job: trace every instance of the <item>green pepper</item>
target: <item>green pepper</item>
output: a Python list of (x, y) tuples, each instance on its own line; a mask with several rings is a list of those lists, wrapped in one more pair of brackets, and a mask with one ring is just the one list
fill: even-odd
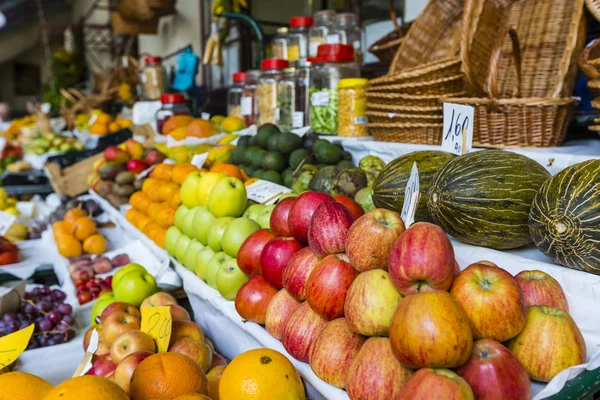
[(339, 102), (337, 90), (329, 89), (324, 89), (318, 90), (313, 87), (310, 91), (311, 99), (313, 94), (321, 92), (324, 93), (328, 93), (329, 103), (325, 106), (313, 105), (311, 101), (310, 111), (311, 117), (311, 128), (316, 132), (324, 134), (336, 134), (337, 132), (338, 104)]

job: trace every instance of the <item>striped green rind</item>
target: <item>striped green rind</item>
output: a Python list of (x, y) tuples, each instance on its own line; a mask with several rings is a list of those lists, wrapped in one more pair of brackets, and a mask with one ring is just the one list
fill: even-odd
[(446, 232), (465, 243), (497, 249), (509, 249), (521, 247), (531, 242), (528, 223), (529, 213), (533, 199), (541, 186), (551, 176), (545, 168), (530, 158), (509, 151), (497, 150), (484, 150), (463, 155), (446, 164), (433, 178), (428, 194), (428, 209), (435, 222), (444, 228)]
[(407, 182), (410, 177), (412, 166), (415, 161), (419, 172), (420, 191), (421, 196), (415, 216), (415, 222), (432, 221), (427, 209), (427, 191), (434, 176), (440, 168), (456, 157), (455, 155), (447, 152), (439, 151), (419, 151), (406, 154), (392, 161), (385, 166), (373, 184), (373, 200), (375, 205), (380, 208), (386, 208), (401, 213), (403, 207), (405, 190)]
[(555, 262), (573, 269), (581, 270), (600, 275), (600, 160), (590, 160), (567, 168), (557, 174), (543, 184), (534, 199), (529, 216), (530, 234), (535, 244), (544, 254)]

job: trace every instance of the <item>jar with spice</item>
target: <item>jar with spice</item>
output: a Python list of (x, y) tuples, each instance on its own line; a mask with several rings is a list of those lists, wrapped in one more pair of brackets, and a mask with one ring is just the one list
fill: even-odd
[(315, 13), (313, 16), (314, 21), (309, 33), (309, 57), (316, 57), (318, 52), (318, 47), (322, 44), (327, 43), (327, 38), (332, 29), (335, 16), (335, 10), (323, 10)]
[(338, 90), (339, 81), (346, 78), (358, 78), (360, 75), (359, 65), (354, 61), (354, 53), (352, 45), (338, 44), (327, 44), (319, 46), (317, 57), (311, 60), (314, 66), (311, 71), (310, 86), (310, 115), (311, 127), (316, 133), (332, 135), (337, 133), (338, 123), (338, 107), (339, 103)]
[(228, 90), (227, 99), (227, 112), (229, 116), (236, 116), (241, 118), (241, 100), (243, 95), (243, 91), (246, 79), (246, 72), (237, 72), (232, 75), (233, 83)]
[(296, 104), (293, 119), (293, 128), (300, 128), (310, 125), (310, 112), (309, 114), (310, 101), (309, 96), (310, 80), (312, 64), (308, 62), (303, 66), (297, 68), (296, 83)]
[(338, 86), (339, 103), (338, 116), (338, 135), (354, 137), (363, 136), (368, 136), (368, 132), (366, 110), (366, 96), (365, 92), (368, 83), (368, 79), (358, 78), (341, 79)]
[(336, 15), (334, 22), (332, 35), (330, 35), (333, 39), (328, 41), (328, 43), (336, 43), (352, 45), (355, 53), (355, 59), (358, 64), (362, 64), (363, 55), (362, 54), (362, 33), (357, 23), (355, 14), (351, 13), (341, 13)]
[(272, 57), (285, 60), (288, 60), (288, 27), (282, 27), (277, 29), (276, 34), (271, 43)]
[(166, 71), (162, 64), (162, 58), (157, 56), (148, 56), (144, 58), (145, 65), (142, 71), (141, 78), (144, 98), (148, 100), (159, 100), (162, 94), (166, 93), (167, 86)]
[(246, 72), (246, 80), (243, 88), (242, 97), (240, 102), (241, 114), (247, 126), (249, 126), (257, 123), (258, 109), (256, 99), (257, 84), (261, 74), (261, 71), (257, 70), (250, 70)]
[(179, 93), (173, 94), (164, 94), (160, 96), (160, 100), (162, 104), (161, 108), (157, 111), (156, 115), (157, 123), (157, 129), (160, 134), (163, 134), (163, 127), (166, 121), (171, 117), (175, 115), (191, 115), (191, 113), (185, 102), (184, 94)]
[(290, 62), (299, 62), (300, 64), (305, 63), (308, 55), (308, 40), (309, 30), (313, 23), (312, 17), (298, 16), (290, 18), (290, 30), (289, 37), (288, 56), (287, 60)]
[(288, 61), (279, 59), (264, 59), (261, 64), (262, 72), (256, 88), (256, 99), (258, 110), (258, 125), (269, 123), (277, 124), (276, 112), (277, 110), (277, 86), (279, 81), (283, 75), (283, 70), (288, 67)]
[(289, 130), (293, 128), (293, 120), (296, 103), (296, 93), (297, 81), (296, 83), (297, 74), (295, 68), (288, 68), (283, 71), (283, 76), (279, 81), (277, 87), (277, 105), (276, 118), (278, 127), (282, 130)]

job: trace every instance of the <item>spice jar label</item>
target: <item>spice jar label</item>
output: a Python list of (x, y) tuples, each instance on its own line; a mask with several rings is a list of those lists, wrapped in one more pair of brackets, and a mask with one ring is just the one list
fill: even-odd
[(403, 206), (401, 214), (401, 217), (405, 224), (406, 228), (407, 228), (414, 223), (414, 218), (416, 211), (417, 206), (420, 198), (420, 187), (418, 170), (416, 162), (414, 162), (412, 167), (410, 176), (406, 186)]
[(10, 228), (16, 221), (17, 220), (16, 216), (6, 212), (0, 211), (0, 236), (6, 234)]
[(297, 111), (293, 113), (292, 120), (292, 127), (295, 128), (302, 128), (304, 125), (304, 112), (298, 111)]
[(254, 183), (253, 183), (246, 188), (247, 192), (247, 197), (251, 200), (263, 204), (273, 204), (281, 195), (292, 192), (292, 190), (284, 186), (279, 185), (268, 181), (260, 180)]
[(243, 116), (247, 116), (252, 115), (252, 97), (248, 96), (244, 96), (243, 98), (242, 96), (240, 103), (241, 113)]
[(451, 103), (443, 103), (443, 134), (441, 148), (445, 151), (458, 155), (466, 154), (472, 149), (473, 131), (474, 107)]
[(208, 152), (203, 153), (194, 155), (190, 163), (198, 168), (203, 168), (205, 162), (208, 156)]
[(277, 122), (279, 122), (281, 118), (281, 108), (277, 107), (275, 110), (275, 118)]
[(328, 106), (329, 104), (329, 92), (327, 91), (319, 91), (321, 92), (316, 92), (311, 95), (311, 105), (314, 106)]
[(299, 46), (297, 45), (291, 45), (293, 46), (289, 46), (287, 53), (287, 60), (290, 62), (298, 61), (300, 57), (299, 56)]
[(331, 34), (327, 35), (327, 43), (330, 44), (339, 44), (340, 42), (340, 38), (338, 34)]

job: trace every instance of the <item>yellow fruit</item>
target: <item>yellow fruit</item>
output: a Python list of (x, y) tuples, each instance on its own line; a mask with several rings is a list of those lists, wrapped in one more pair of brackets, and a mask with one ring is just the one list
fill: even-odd
[(6, 189), (0, 188), (0, 199), (6, 199), (8, 196), (7, 192), (4, 190)]
[(226, 133), (233, 133), (242, 129), (246, 128), (246, 126), (245, 122), (241, 118), (233, 116), (229, 116), (224, 119), (221, 123), (221, 130)]
[(170, 134), (175, 140), (182, 140), (186, 138), (188, 136), (186, 128), (182, 127), (178, 127), (171, 131)]
[(232, 134), (228, 134), (220, 140), (219, 140), (218, 144), (221, 145), (228, 144), (232, 142), (234, 140), (238, 138), (238, 135)]
[(220, 128), (221, 125), (223, 120), (225, 119), (225, 116), (221, 115), (215, 115), (210, 118), (210, 122), (217, 127)]
[(55, 238), (59, 254), (66, 258), (78, 257), (82, 255), (82, 246), (80, 242), (73, 236), (69, 234), (64, 234)]
[(225, 173), (219, 172), (208, 172), (201, 176), (197, 189), (197, 198), (200, 205), (207, 205), (210, 194), (213, 188), (220, 179), (227, 176)]
[(235, 147), (231, 144), (228, 144), (215, 147), (208, 152), (208, 156), (205, 165), (210, 168), (215, 162), (220, 161), (226, 163), (229, 159), (230, 154)]
[(91, 134), (102, 135), (106, 135), (109, 131), (109, 129), (108, 124), (102, 123), (100, 123), (96, 121), (91, 127), (90, 125), (89, 131)]
[(0, 374), (0, 400), (36, 400), (43, 399), (45, 395), (53, 389), (52, 385), (41, 378), (31, 374), (23, 372), (9, 372), (4, 374)]
[(15, 206), (17, 203), (17, 199), (16, 199), (12, 197), (8, 197), (7, 199), (6, 197), (6, 202), (7, 206)]
[(49, 400), (81, 400), (85, 399), (102, 400), (129, 400), (127, 394), (114, 382), (109, 379), (90, 375), (84, 375), (84, 376), (73, 378), (62, 383), (52, 390), (44, 397), (38, 399)]
[(109, 132), (113, 133), (119, 131), (121, 128), (119, 124), (115, 122), (110, 122), (112, 123), (108, 124), (108, 128)]
[(27, 227), (23, 224), (19, 222), (14, 222), (10, 227), (6, 233), (5, 237), (6, 236), (10, 235), (14, 237), (21, 238), (18, 240), (23, 240), (27, 237), (28, 231)]
[(93, 220), (87, 217), (78, 217), (73, 224), (72, 231), (74, 237), (78, 240), (83, 241), (96, 232), (96, 226)]
[(107, 114), (103, 113), (99, 113), (95, 122), (98, 122), (102, 124), (110, 124), (113, 120), (111, 116)]
[(120, 127), (123, 129), (130, 127), (132, 124), (132, 120), (126, 119), (122, 119), (124, 120), (120, 120), (119, 123)]
[(220, 400), (269, 400), (274, 399), (305, 400), (304, 388), (299, 375), (291, 362), (279, 352), (270, 349), (262, 348), (248, 351), (239, 355), (226, 367), (221, 378), (219, 388)]
[(83, 243), (83, 249), (86, 253), (91, 254), (95, 254), (95, 255), (104, 253), (106, 249), (106, 241), (100, 233), (96, 233), (86, 238)]
[(11, 206), (8, 206), (10, 207), (6, 207), (3, 211), (6, 213), (11, 214), (16, 216), (20, 214), (19, 213), (18, 211), (15, 207)]

